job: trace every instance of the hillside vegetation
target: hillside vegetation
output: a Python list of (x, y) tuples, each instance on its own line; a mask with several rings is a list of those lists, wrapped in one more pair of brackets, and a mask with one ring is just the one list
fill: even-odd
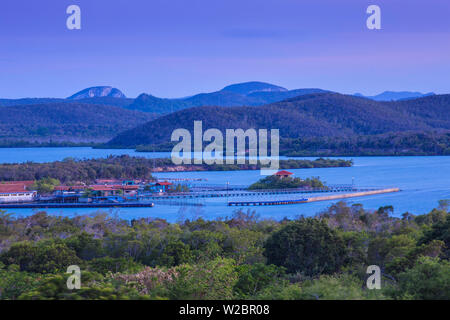
[(396, 156), (429, 155), (450, 155), (450, 132), (399, 132), (376, 135), (372, 135), (348, 137), (311, 137), (295, 139), (284, 139), (280, 142), (284, 155), (289, 156), (352, 156), (356, 155), (363, 156), (374, 156), (391, 155)]
[(155, 121), (151, 121), (136, 128), (123, 132), (109, 142), (106, 146), (118, 146), (135, 147), (141, 145), (153, 145), (166, 144), (170, 141), (171, 133), (178, 128), (184, 128), (193, 132), (193, 125), (195, 120), (203, 120), (203, 131), (209, 128), (216, 128), (221, 130), (241, 128), (245, 130), (250, 128), (261, 129), (280, 129), (280, 137), (286, 141), (290, 139), (301, 139), (317, 137), (333, 137), (345, 140), (352, 137), (385, 134), (395, 132), (436, 132), (440, 134), (450, 130), (450, 120), (449, 116), (450, 102), (450, 95), (433, 96), (412, 100), (396, 102), (379, 102), (352, 96), (330, 93), (319, 93), (306, 95), (267, 105), (256, 107), (233, 107), (229, 108), (213, 107), (198, 107), (179, 111), (162, 117)]
[(58, 141), (74, 141), (78, 142), (87, 141), (104, 141), (109, 139), (118, 133), (124, 130), (129, 129), (155, 118), (156, 117), (151, 114), (128, 110), (113, 106), (98, 105), (78, 103), (53, 103), (49, 104), (26, 105), (5, 107), (0, 107), (0, 140), (28, 140), (47, 141), (51, 140)]
[[(254, 212), (236, 211), (231, 217), (209, 221), (201, 219), (169, 223), (163, 219), (143, 218), (129, 221), (105, 214), (79, 215), (72, 218), (49, 215), (45, 212), (38, 212), (28, 217), (15, 217), (0, 211), (0, 299), (165, 299), (184, 300), (243, 299), (282, 300), (303, 299), (307, 300), (424, 299), (448, 300), (450, 296), (450, 217), (448, 211), (448, 201), (441, 201), (439, 207), (424, 215), (403, 214), (401, 218), (392, 216), (393, 207), (387, 206), (374, 211), (364, 209), (361, 204), (347, 205), (343, 202), (335, 203), (315, 217), (279, 221), (259, 219)], [(82, 290), (69, 290), (66, 284), (69, 276), (66, 272), (69, 265), (78, 265), (82, 271)], [(382, 269), (381, 290), (367, 289), (367, 268), (372, 264)]]

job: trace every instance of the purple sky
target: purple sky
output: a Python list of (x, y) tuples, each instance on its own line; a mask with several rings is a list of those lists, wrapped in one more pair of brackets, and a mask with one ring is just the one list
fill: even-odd
[[(256, 80), (270, 82), (290, 89), (315, 87), (347, 93), (375, 94), (385, 90), (406, 90), (427, 92), (450, 93), (450, 0), (440, 0), (211, 0), (16, 0), (2, 2), (0, 9), (0, 98), (37, 97), (66, 97), (86, 87), (100, 85), (109, 85), (119, 88), (130, 98), (144, 92), (163, 97), (180, 97), (202, 92), (214, 91), (232, 83)], [(366, 28), (366, 8), (371, 4), (380, 5), (382, 12), (382, 30), (371, 31)], [(66, 27), (66, 8), (72, 4), (80, 5), (82, 12), (82, 30), (69, 31)]]

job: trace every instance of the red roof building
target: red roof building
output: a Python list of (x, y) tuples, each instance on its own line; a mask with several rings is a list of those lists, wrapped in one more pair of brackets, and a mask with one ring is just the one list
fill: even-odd
[(164, 186), (168, 186), (173, 185), (173, 183), (165, 181), (163, 182), (158, 182), (154, 185)]
[(21, 184), (0, 184), (0, 193), (7, 193), (22, 192), (27, 191), (27, 189), (25, 185)]
[(12, 203), (29, 202), (33, 201), (36, 195), (36, 191), (31, 191), (27, 190), (27, 186), (24, 184), (15, 184), (9, 183), (7, 184), (0, 184), (0, 203)]
[(280, 171), (274, 174), (277, 176), (284, 178), (288, 177), (292, 175), (293, 175), (293, 173), (283, 170), (281, 171)]
[(173, 183), (165, 181), (159, 181), (161, 182), (156, 182), (152, 187), (153, 190), (157, 192), (166, 192), (170, 190), (171, 190)]
[(0, 185), (8, 184), (19, 185), (26, 185), (24, 186), (28, 187), (34, 184), (35, 181), (2, 181), (1, 183), (0, 181)]

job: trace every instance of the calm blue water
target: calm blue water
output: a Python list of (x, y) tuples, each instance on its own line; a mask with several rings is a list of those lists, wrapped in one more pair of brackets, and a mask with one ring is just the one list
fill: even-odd
[(64, 160), (66, 158), (87, 159), (100, 158), (104, 158), (110, 155), (123, 155), (138, 156), (152, 158), (157, 158), (170, 157), (170, 153), (139, 153), (131, 149), (95, 149), (88, 147), (77, 147), (75, 148), (0, 148), (0, 163), (21, 163), (29, 161), (37, 162), (39, 163)]
[[(305, 177), (318, 176), (329, 184), (351, 184), (353, 176), (356, 186), (398, 187), (403, 190), (398, 193), (379, 195), (348, 199), (347, 203), (361, 203), (367, 208), (376, 209), (381, 206), (388, 205), (394, 206), (396, 217), (407, 211), (416, 214), (426, 213), (436, 207), (439, 199), (450, 199), (450, 157), (353, 157), (355, 165), (350, 168), (302, 169), (290, 170), (298, 177)], [(34, 161), (39, 162), (61, 160), (68, 157), (83, 158), (95, 158), (113, 155), (127, 154), (152, 158), (167, 157), (170, 153), (137, 153), (132, 150), (98, 150), (87, 148), (19, 148), (17, 149), (0, 149), (0, 162), (4, 163)], [(117, 214), (123, 218), (129, 219), (143, 217), (157, 217), (164, 218), (170, 221), (201, 217), (208, 219), (230, 216), (236, 208), (225, 206), (225, 199), (211, 199), (206, 201), (204, 207), (157, 205), (153, 208), (131, 208), (117, 209), (106, 211)], [(156, 173), (157, 177), (196, 178), (208, 179), (205, 183), (222, 184), (228, 182), (232, 185), (239, 185), (250, 184), (261, 178), (259, 171), (235, 171), (233, 172), (196, 172), (174, 173)], [(294, 205), (263, 207), (252, 207), (261, 217), (279, 219), (287, 217), (293, 218), (299, 215), (313, 215), (325, 209), (336, 201), (320, 202)], [(47, 211), (51, 213), (72, 216), (78, 214), (95, 213), (95, 209), (54, 209)], [(18, 209), (13, 212), (18, 215), (25, 215), (32, 214), (32, 210)]]

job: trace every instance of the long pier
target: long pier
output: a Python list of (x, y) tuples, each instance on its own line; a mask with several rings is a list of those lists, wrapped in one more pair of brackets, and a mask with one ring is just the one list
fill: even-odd
[(332, 200), (349, 198), (389, 193), (398, 192), (401, 190), (398, 188), (389, 188), (387, 189), (383, 189), (367, 191), (351, 193), (330, 195), (299, 199), (287, 200), (260, 201), (238, 201), (228, 202), (228, 206), (256, 206), (279, 205), (283, 205), (303, 203)]
[(229, 201), (228, 206), (258, 206), (279, 205), (285, 205), (292, 204), (307, 203), (309, 199), (304, 198), (306, 199), (290, 200), (284, 200), (264, 201), (248, 201), (230, 202)]
[(323, 188), (319, 189), (276, 189), (254, 190), (223, 190), (203, 191), (169, 194), (159, 195), (147, 194), (142, 194), (137, 197), (141, 200), (151, 200), (174, 199), (184, 199), (207, 198), (219, 198), (240, 197), (277, 195), (294, 194), (332, 193), (345, 192), (365, 192), (379, 190), (379, 189), (372, 187), (359, 187), (357, 188), (350, 185), (344, 185), (340, 186), (333, 186), (326, 189)]

